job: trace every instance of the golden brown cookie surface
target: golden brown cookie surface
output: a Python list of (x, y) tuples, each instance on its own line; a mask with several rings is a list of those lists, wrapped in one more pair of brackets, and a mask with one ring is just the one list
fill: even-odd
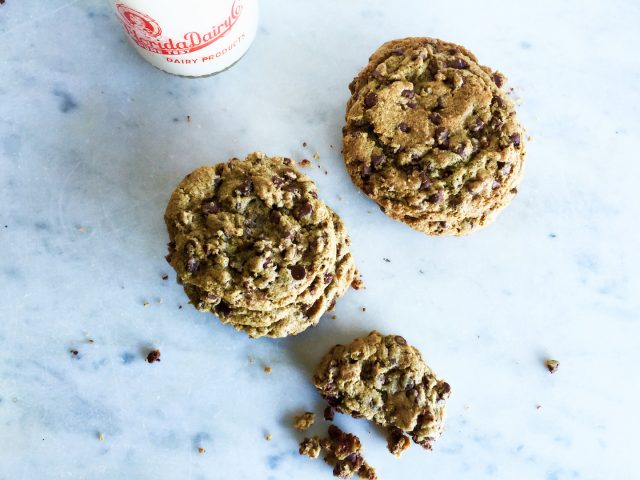
[(430, 38), (406, 38), (385, 43), (371, 57), (369, 63), (349, 86), (352, 94), (347, 106), (346, 123), (343, 133), (344, 159), (352, 180), (390, 216), (430, 235), (464, 235), (491, 222), (499, 211), (510, 202), (517, 192), (525, 156), (524, 132), (517, 120), (513, 104), (501, 88), (505, 80), (502, 75), (478, 64), (475, 56), (461, 46)]

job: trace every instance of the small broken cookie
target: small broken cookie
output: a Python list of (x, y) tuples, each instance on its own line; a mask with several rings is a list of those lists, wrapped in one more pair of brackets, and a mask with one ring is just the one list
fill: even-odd
[(315, 414), (312, 412), (306, 412), (301, 415), (296, 416), (294, 419), (294, 428), (300, 431), (304, 431), (310, 428), (313, 424), (315, 420)]
[(361, 442), (357, 436), (343, 431), (335, 425), (330, 425), (328, 429), (328, 438), (319, 439), (317, 436), (310, 438), (306, 438), (300, 443), (299, 454), (307, 456), (311, 458), (317, 458), (322, 450), (324, 453), (324, 461), (328, 464), (333, 466), (333, 472), (334, 476), (345, 479), (351, 478), (355, 475), (362, 479), (369, 480), (376, 480), (377, 476), (375, 470), (363, 459)]
[(398, 457), (410, 446), (410, 439), (405, 435), (403, 431), (395, 427), (388, 428), (387, 447), (390, 453)]
[(384, 336), (374, 330), (369, 335), (355, 340), (347, 346), (336, 345), (324, 356), (316, 370), (313, 378), (315, 386), (331, 407), (342, 413), (348, 414), (356, 418), (366, 418), (385, 428), (394, 427), (410, 436), (414, 441), (426, 449), (431, 449), (433, 443), (441, 434), (444, 428), (445, 404), (450, 394), (451, 389), (448, 383), (442, 380), (425, 364), (419, 351), (408, 344), (403, 337), (395, 335)]
[(147, 358), (146, 356), (146, 361), (151, 364), (152, 363), (161, 361), (161, 354), (160, 350), (156, 349), (154, 349), (148, 353)]

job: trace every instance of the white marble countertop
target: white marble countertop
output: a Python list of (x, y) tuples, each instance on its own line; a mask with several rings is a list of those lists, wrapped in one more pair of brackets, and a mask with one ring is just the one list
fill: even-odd
[[(374, 329), (401, 334), (421, 349), (428, 363), (453, 386), (446, 432), (431, 453), (414, 446), (399, 460), (388, 454), (381, 433), (366, 422), (339, 416), (337, 423), (361, 436), (369, 460), (383, 479), (638, 479), (640, 307), (639, 257), (640, 165), (634, 146), (640, 135), (640, 63), (634, 49), (640, 44), (640, 8), (633, 0), (507, 2), (341, 1), (264, 0), (259, 36), (246, 57), (226, 74), (192, 81), (159, 72), (138, 58), (103, 0), (6, 0), (0, 14), (0, 479), (331, 479), (330, 468), (297, 455), (298, 433), (291, 429), (291, 414), (322, 406), (309, 378), (314, 365), (328, 347)], [(348, 82), (384, 40), (411, 35), (435, 36), (467, 46), (485, 63), (506, 73), (521, 100), (520, 118), (534, 138), (520, 195), (493, 226), (466, 238), (429, 238), (387, 218), (351, 185), (340, 158), (340, 138)], [(318, 151), (322, 168), (309, 170), (325, 200), (343, 216), (352, 236), (354, 254), (369, 288), (351, 292), (337, 304), (337, 321), (327, 320), (296, 338), (251, 340), (190, 307), (164, 259), (167, 238), (161, 215), (173, 187), (192, 168), (258, 150), (300, 159)], [(162, 363), (144, 363), (143, 352), (152, 346), (162, 349)], [(549, 356), (561, 361), (560, 371), (551, 376), (541, 363)]]

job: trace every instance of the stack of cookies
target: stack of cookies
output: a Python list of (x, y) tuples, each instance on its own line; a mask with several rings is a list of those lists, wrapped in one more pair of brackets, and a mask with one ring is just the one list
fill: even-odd
[(170, 237), (168, 261), (173, 266), (191, 301), (199, 310), (213, 312), (224, 322), (254, 337), (281, 337), (298, 334), (318, 322), (322, 314), (333, 308), (335, 302), (355, 280), (357, 273), (349, 247), (350, 242), (343, 221), (317, 196), (317, 188), (310, 178), (300, 173), (290, 159), (253, 153), (244, 160), (233, 159), (226, 163), (199, 168), (187, 176), (173, 193), (165, 213), (165, 220)]

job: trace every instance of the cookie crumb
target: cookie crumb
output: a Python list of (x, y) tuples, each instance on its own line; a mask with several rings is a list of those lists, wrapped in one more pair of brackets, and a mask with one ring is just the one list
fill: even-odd
[(383, 258), (383, 260), (387, 263), (391, 263), (391, 260), (388, 258)]
[(303, 167), (309, 167), (311, 164), (311, 162), (307, 159), (303, 159), (298, 163)]
[(100, 441), (104, 441), (105, 439), (105, 434), (101, 432), (99, 432), (98, 435), (98, 440)]
[(294, 419), (294, 428), (300, 431), (304, 431), (310, 428), (314, 424), (315, 420), (315, 413), (307, 411), (301, 415), (296, 416)]
[(178, 305), (178, 309), (182, 309), (184, 307), (182, 305)]
[(186, 122), (189, 123), (191, 122), (191, 117), (192, 116), (188, 115), (186, 117)]
[(169, 276), (168, 274), (163, 274), (161, 277), (161, 279), (165, 281), (168, 280)]
[(303, 142), (302, 145), (305, 149), (306, 148), (308, 144), (306, 143), (308, 142)]
[(271, 441), (272, 439), (272, 434), (268, 433), (264, 437), (266, 441)]
[(364, 288), (364, 283), (361, 278), (360, 275), (353, 280), (351, 285), (355, 290), (359, 290), (363, 288)]
[(310, 438), (305, 438), (300, 444), (299, 449), (299, 453), (313, 459), (318, 457), (323, 450), (325, 452), (324, 461), (333, 467), (333, 472), (334, 476), (345, 479), (351, 478), (355, 475), (362, 479), (369, 480), (376, 480), (377, 476), (375, 471), (364, 459), (362, 455), (362, 448), (360, 440), (357, 436), (344, 432), (335, 425), (330, 425), (328, 429), (328, 438), (319, 439), (317, 436)]
[(410, 441), (409, 437), (403, 434), (403, 431), (395, 427), (393, 427), (388, 430), (387, 441), (387, 447), (390, 453), (399, 458), (403, 452), (410, 446)]
[(160, 356), (161, 358), (161, 353), (159, 349), (155, 349), (151, 351), (150, 351), (146, 357), (146, 361), (151, 364), (152, 363), (161, 361)]
[(320, 154), (316, 152), (316, 153), (313, 154), (313, 158), (316, 160), (320, 159)]
[(79, 351), (75, 349), (71, 349), (70, 352), (72, 356), (77, 357), (79, 355)]
[(147, 308), (148, 306), (149, 308), (150, 304), (148, 301), (144, 301), (143, 303), (143, 307)]
[(366, 307), (362, 307), (362, 312), (366, 312)]
[(206, 453), (206, 449), (202, 447), (198, 447), (198, 453), (201, 454), (202, 454)]
[(559, 361), (551, 359), (547, 359), (546, 361), (545, 359), (545, 364), (548, 370), (551, 374), (555, 373), (558, 369), (560, 364)]
[(272, 373), (272, 367), (268, 366), (265, 366), (263, 370), (264, 370), (264, 372), (268, 374)]
[(336, 316), (335, 314), (331, 316), (332, 321), (333, 320), (336, 320), (337, 318), (337, 314)]
[(299, 446), (299, 454), (308, 456), (310, 458), (314, 459), (318, 457), (321, 451), (320, 439), (316, 436), (311, 438), (307, 438), (303, 439)]
[(79, 232), (82, 233), (86, 233), (86, 228), (82, 226), (79, 226), (78, 229)]
[(542, 406), (540, 405), (536, 405), (536, 410), (541, 410), (542, 408)]

